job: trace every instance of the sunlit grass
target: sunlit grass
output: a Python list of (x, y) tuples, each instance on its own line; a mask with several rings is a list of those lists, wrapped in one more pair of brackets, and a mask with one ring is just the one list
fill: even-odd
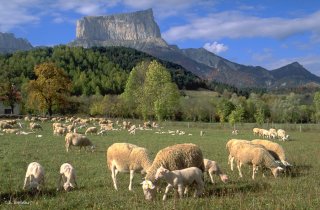
[[(253, 139), (251, 126), (243, 125), (240, 129), (240, 136), (231, 136), (231, 130), (228, 126), (224, 127), (218, 124), (205, 124), (170, 122), (163, 122), (163, 131), (180, 129), (186, 132), (184, 136), (164, 134), (156, 134), (155, 130), (149, 131), (137, 131), (135, 135), (130, 135), (125, 131), (113, 131), (104, 136), (88, 136), (96, 145), (97, 149), (95, 153), (80, 151), (74, 149), (67, 153), (64, 147), (64, 137), (53, 136), (50, 122), (43, 125), (44, 130), (37, 133), (44, 136), (37, 139), (34, 134), (28, 135), (6, 135), (0, 136), (0, 206), (6, 209), (22, 207), (32, 209), (150, 209), (154, 208), (163, 209), (320, 209), (319, 175), (320, 171), (320, 137), (318, 131), (299, 132), (294, 130), (289, 133), (293, 140), (286, 142), (279, 142), (285, 149), (290, 163), (294, 164), (293, 170), (276, 179), (269, 174), (266, 179), (258, 172), (256, 180), (251, 180), (251, 169), (247, 166), (243, 167), (244, 178), (240, 179), (237, 171), (231, 171), (227, 164), (227, 152), (225, 148), (225, 144), (229, 138)], [(162, 194), (158, 194), (156, 200), (152, 202), (145, 201), (140, 184), (143, 177), (139, 174), (135, 175), (132, 192), (128, 191), (129, 175), (119, 173), (118, 178), (118, 185), (119, 191), (114, 191), (110, 171), (106, 169), (105, 151), (113, 142), (127, 142), (148, 148), (153, 159), (160, 149), (173, 144), (191, 142), (200, 146), (205, 157), (217, 161), (221, 167), (229, 176), (231, 182), (224, 184), (216, 177), (217, 184), (212, 185), (207, 176), (204, 197), (197, 199), (189, 197), (180, 200), (171, 193), (166, 202), (162, 202)], [(39, 194), (29, 194), (22, 191), (23, 182), (27, 165), (35, 160), (42, 164), (46, 172), (46, 187), (44, 192)], [(60, 164), (70, 162), (77, 170), (79, 189), (69, 192), (56, 192), (56, 186)], [(206, 134), (200, 138), (200, 130), (204, 130)]]

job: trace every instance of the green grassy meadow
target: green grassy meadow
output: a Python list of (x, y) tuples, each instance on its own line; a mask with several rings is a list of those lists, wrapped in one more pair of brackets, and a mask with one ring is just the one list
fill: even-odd
[[(51, 123), (42, 123), (43, 131), (36, 132), (43, 138), (36, 138), (35, 134), (25, 135), (13, 135), (7, 134), (0, 136), (0, 209), (151, 209), (320, 209), (320, 135), (318, 130), (308, 129), (302, 132), (295, 130), (289, 130), (292, 141), (278, 142), (284, 147), (289, 162), (294, 165), (291, 171), (275, 179), (269, 170), (266, 179), (258, 172), (256, 180), (251, 180), (251, 167), (247, 166), (243, 167), (244, 178), (239, 178), (237, 170), (232, 172), (227, 164), (227, 152), (225, 148), (226, 142), (232, 138), (246, 139), (250, 140), (254, 138), (251, 131), (254, 126), (246, 125), (238, 127), (241, 133), (237, 136), (231, 136), (231, 130), (228, 126), (223, 127), (218, 124), (206, 124), (170, 122), (161, 123), (164, 131), (179, 129), (185, 131), (186, 135), (155, 134), (156, 129), (149, 131), (136, 130), (136, 135), (129, 135), (127, 131), (112, 131), (104, 136), (89, 135), (97, 150), (93, 153), (83, 151), (79, 152), (77, 148), (73, 148), (68, 154), (64, 146), (64, 137), (53, 136)], [(114, 190), (110, 172), (106, 167), (105, 152), (108, 146), (116, 142), (127, 142), (148, 148), (152, 159), (160, 149), (178, 143), (194, 143), (200, 146), (206, 158), (217, 161), (224, 172), (229, 175), (230, 182), (225, 184), (220, 181), (219, 177), (215, 177), (216, 182), (215, 186), (209, 182), (209, 177), (205, 176), (206, 185), (203, 197), (196, 199), (190, 196), (181, 200), (175, 197), (172, 191), (166, 202), (162, 202), (162, 193), (158, 193), (156, 200), (151, 202), (145, 201), (140, 183), (143, 177), (139, 174), (135, 175), (133, 182), (133, 192), (128, 191), (129, 179), (129, 174), (118, 173), (118, 191)], [(28, 164), (34, 161), (39, 162), (45, 169), (46, 186), (44, 192), (33, 195), (26, 193), (22, 189), (25, 174)], [(56, 191), (56, 186), (60, 165), (66, 162), (71, 163), (76, 170), (79, 188), (70, 192)], [(205, 136), (199, 137), (200, 130), (205, 131)]]

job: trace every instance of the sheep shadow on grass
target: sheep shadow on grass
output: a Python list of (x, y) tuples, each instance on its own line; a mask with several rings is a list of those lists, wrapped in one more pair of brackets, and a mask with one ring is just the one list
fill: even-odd
[(295, 178), (299, 177), (306, 176), (313, 167), (312, 166), (307, 164), (297, 165), (293, 164), (293, 166), (289, 167), (288, 166), (284, 172), (284, 176), (286, 177)]
[(39, 192), (37, 191), (21, 191), (11, 192), (1, 193), (0, 196), (0, 205), (5, 203), (6, 204), (28, 204), (28, 202), (38, 198), (45, 197), (45, 196), (50, 197), (54, 197), (58, 194), (57, 193), (56, 189), (47, 189), (49, 190), (44, 190)]
[(252, 192), (256, 192), (263, 191), (270, 187), (271, 186), (267, 183), (263, 182), (241, 182), (243, 183), (235, 182), (230, 182), (226, 185), (216, 186), (213, 187), (209, 185), (210, 187), (210, 189), (205, 189), (205, 193), (204, 195), (205, 197), (209, 197), (213, 196), (218, 197), (234, 195), (240, 193)]

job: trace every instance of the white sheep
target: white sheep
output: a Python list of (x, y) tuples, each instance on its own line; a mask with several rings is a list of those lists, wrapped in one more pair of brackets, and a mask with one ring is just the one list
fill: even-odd
[(222, 171), (218, 165), (216, 161), (210, 160), (208, 159), (204, 159), (204, 162), (205, 172), (207, 172), (210, 177), (211, 181), (213, 184), (215, 183), (213, 179), (213, 174), (214, 174), (220, 177), (221, 181), (225, 183), (228, 181), (228, 176), (222, 172)]
[(255, 135), (259, 135), (260, 131), (260, 128), (253, 128), (253, 133), (254, 137)]
[(271, 141), (258, 139), (257, 139), (250, 141), (254, 144), (256, 144), (264, 146), (271, 154), (276, 160), (280, 160), (284, 166), (291, 166), (291, 164), (287, 162), (285, 152), (282, 146), (277, 143)]
[(285, 130), (281, 129), (278, 129), (277, 131), (277, 135), (279, 140), (285, 141), (289, 139), (289, 135), (286, 135), (286, 134)]
[(275, 177), (277, 177), (280, 171), (283, 171), (283, 168), (280, 167), (278, 162), (276, 162), (272, 155), (264, 148), (259, 145), (257, 145), (246, 143), (238, 143), (233, 145), (231, 149), (231, 153), (232, 155), (235, 159), (237, 163), (237, 167), (239, 172), (239, 177), (243, 177), (241, 170), (241, 166), (244, 164), (249, 164), (253, 166), (253, 170), (252, 179), (256, 178), (255, 177), (255, 176), (256, 171), (257, 173), (258, 167), (265, 168), (263, 167), (269, 168), (274, 176)]
[(57, 190), (59, 190), (63, 187), (65, 191), (68, 191), (74, 189), (76, 186), (77, 188), (76, 175), (75, 170), (72, 166), (72, 165), (68, 163), (65, 163), (61, 165), (60, 169), (58, 182), (58, 186)]
[(195, 183), (196, 188), (195, 192), (194, 197), (200, 196), (203, 193), (204, 189), (203, 173), (199, 168), (195, 167), (191, 167), (179, 170), (175, 170), (171, 171), (162, 166), (157, 169), (155, 177), (156, 181), (157, 180), (161, 178), (164, 178), (168, 184), (165, 191), (163, 198), (163, 200), (166, 200), (167, 194), (170, 189), (173, 188), (177, 190), (179, 194), (180, 198), (182, 198), (184, 193), (186, 194), (188, 190), (188, 186)]
[(190, 167), (197, 167), (203, 171), (204, 171), (203, 155), (201, 149), (195, 144), (186, 143), (184, 144), (178, 144), (164, 148), (158, 152), (151, 166), (148, 168), (146, 178), (145, 176), (145, 181), (141, 183), (145, 197), (145, 199), (150, 200), (154, 199), (155, 191), (154, 184), (156, 184), (155, 175), (158, 168), (162, 166), (169, 170), (178, 170)]
[(56, 127), (54, 130), (53, 134), (55, 135), (62, 136), (67, 133), (67, 128), (63, 127)]
[(86, 135), (90, 133), (93, 134), (97, 134), (98, 130), (97, 127), (90, 127), (86, 129), (85, 134)]
[(130, 177), (129, 190), (132, 191), (132, 182), (135, 172), (145, 173), (147, 169), (151, 166), (151, 161), (150, 161), (147, 149), (139, 146), (127, 143), (114, 143), (107, 149), (106, 156), (108, 168), (111, 170), (113, 183), (116, 190), (118, 190), (117, 185), (116, 177), (118, 172), (130, 172)]
[(25, 177), (23, 189), (26, 190), (32, 190), (36, 189), (39, 191), (43, 189), (44, 185), (44, 177), (45, 173), (44, 169), (40, 164), (36, 162), (33, 162), (29, 164), (27, 170)]
[[(72, 146), (77, 146), (81, 148), (79, 150), (80, 152), (82, 147), (87, 148), (85, 147), (90, 146), (93, 153), (95, 147), (89, 139), (85, 136), (80, 134), (74, 133), (68, 133), (65, 138), (66, 143), (65, 144), (65, 145), (67, 153), (71, 145)], [(74, 135), (71, 135), (72, 134)]]

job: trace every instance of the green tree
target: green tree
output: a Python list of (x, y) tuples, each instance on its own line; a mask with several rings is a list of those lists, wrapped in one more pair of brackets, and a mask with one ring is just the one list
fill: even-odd
[(313, 103), (315, 111), (314, 116), (314, 120), (318, 123), (320, 120), (320, 91), (319, 91), (314, 94)]
[(235, 107), (233, 103), (225, 99), (223, 99), (218, 103), (217, 108), (217, 112), (219, 116), (220, 120), (221, 123), (227, 122), (226, 121), (228, 118), (229, 114), (233, 111)]
[(14, 109), (16, 104), (20, 102), (22, 100), (21, 93), (16, 87), (13, 83), (9, 82), (4, 82), (0, 87), (0, 97), (3, 101), (5, 105), (10, 106), (11, 110), (11, 114), (14, 114)]
[(156, 61), (152, 61), (149, 65), (148, 68), (143, 89), (143, 95), (144, 103), (140, 105), (142, 105), (142, 113), (145, 120), (148, 116), (155, 115), (158, 120), (161, 120), (166, 117), (172, 116), (177, 105), (178, 105), (179, 93), (178, 88), (176, 84), (172, 82), (171, 76), (166, 68)]
[(257, 109), (255, 115), (254, 113), (254, 117), (256, 121), (259, 125), (262, 125), (264, 123), (265, 119), (265, 110), (261, 107)]
[(62, 68), (57, 67), (54, 63), (48, 62), (35, 66), (34, 71), (36, 78), (35, 80), (30, 80), (28, 87), (28, 93), (29, 95), (28, 100), (29, 106), (39, 111), (47, 111), (50, 116), (53, 114), (53, 108), (60, 108), (66, 105), (68, 101), (68, 97), (70, 93), (71, 87), (71, 82), (70, 80)]
[(230, 113), (229, 117), (228, 115), (229, 123), (235, 127), (235, 124), (238, 122), (242, 122), (244, 118), (245, 110), (243, 106), (239, 105)]
[(129, 106), (129, 110), (131, 109), (140, 115), (145, 119), (152, 117), (155, 117), (159, 120), (172, 116), (174, 113), (174, 111), (178, 105), (179, 99), (179, 92), (177, 86), (172, 82), (170, 74), (166, 68), (156, 61), (149, 62), (143, 62), (138, 65), (134, 67), (130, 74), (126, 85), (125, 90), (122, 96)]

